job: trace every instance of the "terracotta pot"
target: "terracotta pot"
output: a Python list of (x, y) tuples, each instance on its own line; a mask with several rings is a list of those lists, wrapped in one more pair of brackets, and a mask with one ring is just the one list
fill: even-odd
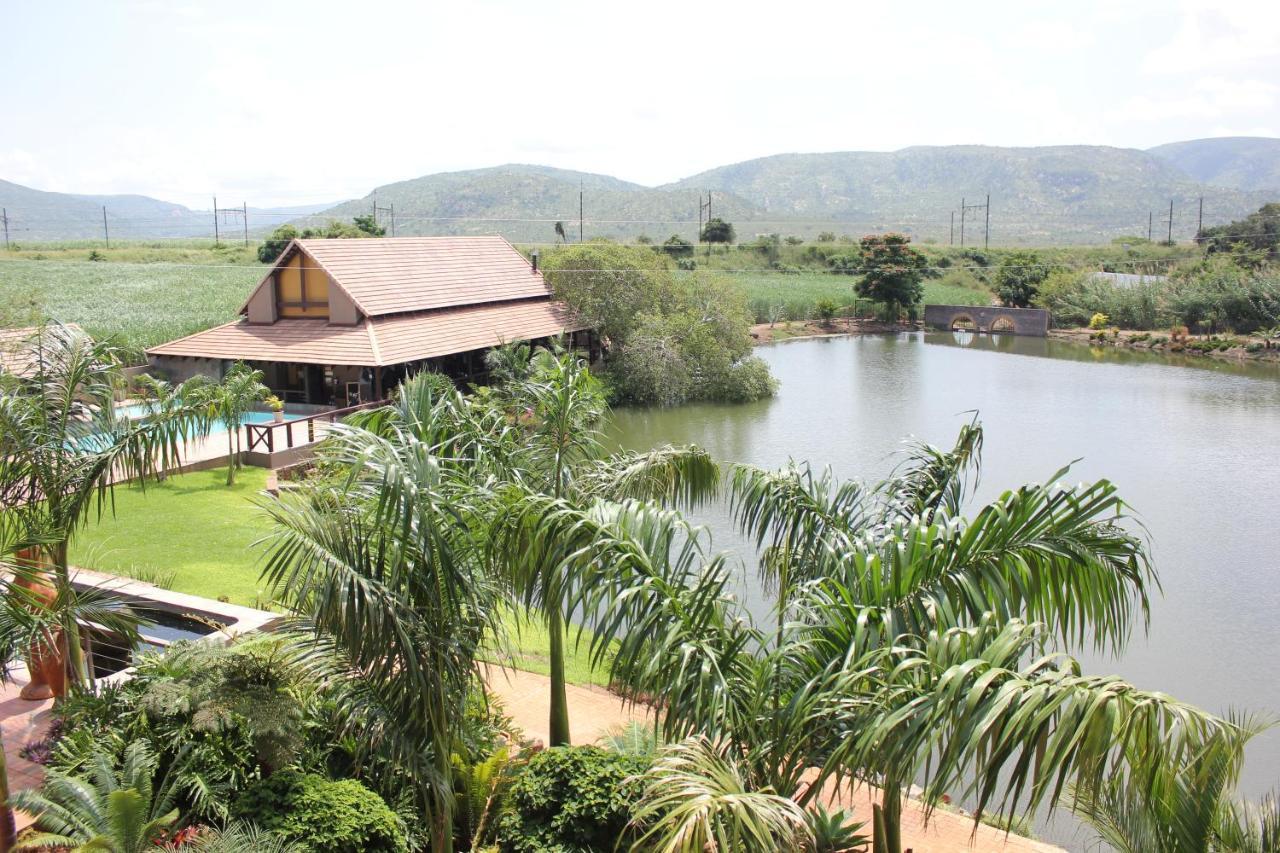
[[(20, 692), (21, 699), (37, 701), (64, 696), (66, 691), (66, 645), (62, 632), (58, 631), (52, 644), (40, 644), (28, 649), (26, 660), (31, 680)], [(43, 577), (38, 575), (16, 579), (15, 584), (30, 591), (37, 602), (46, 606), (56, 601), (56, 588)], [(37, 547), (15, 551), (15, 562), (33, 568), (44, 568), (48, 565)]]

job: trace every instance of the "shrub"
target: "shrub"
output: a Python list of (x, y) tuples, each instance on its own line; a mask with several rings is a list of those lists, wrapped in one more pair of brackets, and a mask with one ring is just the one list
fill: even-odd
[(677, 235), (672, 235), (661, 245), (661, 250), (673, 258), (678, 258), (689, 257), (693, 255), (695, 248), (693, 243)]
[(1090, 329), (1095, 330), (1104, 329), (1110, 322), (1109, 317), (1105, 314), (1098, 312), (1091, 317), (1088, 325)]
[(403, 853), (406, 849), (404, 831), (399, 819), (381, 797), (356, 780), (333, 781), (318, 775), (286, 770), (278, 772), (246, 789), (235, 801), (234, 814), (238, 819), (255, 824), (288, 840), (299, 842), (314, 853)]
[(1039, 287), (1049, 276), (1049, 268), (1034, 252), (1013, 252), (1003, 258), (995, 274), (995, 283), (998, 296), (1004, 305), (1012, 307), (1029, 307), (1038, 295)]
[(821, 243), (833, 243), (836, 239), (834, 232), (826, 231), (818, 233), (817, 240)]
[(498, 837), (501, 853), (533, 853), (537, 851), (579, 851), (612, 850), (627, 835), (631, 804), (639, 799), (640, 783), (634, 779), (648, 768), (650, 760), (643, 757), (617, 754), (595, 747), (558, 747), (538, 753), (519, 774), (508, 791), (507, 810), (501, 821)]
[(836, 317), (839, 310), (839, 306), (834, 300), (827, 298), (820, 298), (815, 303), (814, 311), (816, 319), (820, 320), (824, 324), (830, 324)]
[(677, 261), (677, 268), (683, 271), (694, 271), (697, 267), (696, 259), (690, 258), (679, 258)]

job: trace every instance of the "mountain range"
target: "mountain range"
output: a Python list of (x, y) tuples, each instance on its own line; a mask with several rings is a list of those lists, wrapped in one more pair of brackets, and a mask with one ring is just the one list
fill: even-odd
[[(1122, 236), (1166, 236), (1172, 200), (1174, 239), (1190, 239), (1199, 224), (1201, 198), (1205, 226), (1238, 219), (1267, 202), (1280, 200), (1280, 138), (1227, 137), (1172, 143), (1145, 150), (1095, 146), (998, 147), (992, 146), (918, 146), (891, 152), (847, 152), (776, 155), (720, 167), (666, 185), (649, 187), (608, 176), (525, 164), (434, 174), (381, 186), (358, 200), (299, 208), (249, 209), (249, 230), (261, 234), (290, 216), (298, 225), (378, 211), (379, 221), (398, 235), (500, 233), (517, 242), (554, 242), (559, 221), (570, 240), (578, 238), (580, 201), (584, 237), (696, 237), (700, 200), (710, 193), (712, 214), (735, 223), (740, 241), (765, 232), (812, 237), (823, 231), (851, 235), (888, 230), (904, 231), (922, 240), (958, 241), (962, 225), (969, 245), (982, 240), (987, 223), (986, 199), (990, 197), (990, 233), (992, 245), (1099, 242)], [(212, 214), (142, 196), (100, 196), (47, 193), (0, 180), (0, 204), (7, 208), (13, 240), (91, 239), (102, 235), (102, 205), (106, 205), (113, 238), (212, 236)], [(239, 216), (219, 220), (233, 234), (244, 228)]]

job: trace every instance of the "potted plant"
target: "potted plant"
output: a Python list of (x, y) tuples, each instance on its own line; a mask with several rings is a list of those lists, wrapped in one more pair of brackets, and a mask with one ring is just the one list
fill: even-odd
[(275, 395), (270, 395), (264, 401), (266, 405), (272, 412), (276, 423), (281, 423), (284, 419), (284, 403), (280, 398)]

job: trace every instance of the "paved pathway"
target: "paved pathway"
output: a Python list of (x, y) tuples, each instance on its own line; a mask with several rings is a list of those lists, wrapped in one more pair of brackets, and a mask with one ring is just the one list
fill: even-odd
[[(10, 673), (11, 681), (0, 686), (0, 729), (2, 733), (8, 779), (11, 791), (38, 788), (43, 781), (43, 770), (41, 766), (28, 761), (19, 755), (20, 750), (30, 741), (43, 736), (51, 720), (52, 699), (37, 702), (19, 699), (20, 689), (28, 682), (25, 667), (14, 666)], [(15, 818), (17, 829), (21, 830), (32, 823), (32, 818), (24, 813), (16, 811)]]
[[(904, 807), (902, 825), (904, 847), (922, 853), (1061, 853), (1061, 848), (1002, 832), (980, 823), (975, 830), (972, 818), (936, 809), (926, 826), (922, 806), (909, 799)], [(549, 679), (543, 675), (493, 666), (487, 669), (486, 679), (490, 692), (502, 702), (506, 714), (531, 738), (548, 742)], [(568, 685), (567, 690), (570, 711), (571, 735), (573, 744), (589, 744), (633, 721), (647, 721), (642, 707), (626, 706), (618, 696), (602, 688)], [(827, 799), (831, 803), (851, 810), (857, 820), (866, 822), (869, 835), (872, 816), (872, 801), (878, 794), (873, 787), (858, 785), (852, 790), (843, 790)]]

